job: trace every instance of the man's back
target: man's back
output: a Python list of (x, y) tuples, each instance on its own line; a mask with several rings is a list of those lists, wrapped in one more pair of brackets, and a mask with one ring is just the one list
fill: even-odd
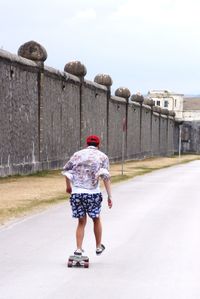
[(88, 146), (88, 147), (79, 151), (74, 154), (64, 167), (64, 170), (69, 172), (71, 175), (71, 180), (74, 186), (80, 188), (89, 189), (89, 190), (98, 188), (99, 176), (105, 176), (110, 174), (108, 173), (109, 167), (109, 161), (107, 156), (102, 152), (93, 146)]

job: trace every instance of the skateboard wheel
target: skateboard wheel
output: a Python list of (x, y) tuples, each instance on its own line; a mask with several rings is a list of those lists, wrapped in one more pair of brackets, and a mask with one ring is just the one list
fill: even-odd
[(84, 268), (89, 268), (89, 262), (85, 262), (84, 264)]
[(69, 260), (68, 263), (68, 267), (70, 267), (71, 268), (73, 264), (73, 262)]

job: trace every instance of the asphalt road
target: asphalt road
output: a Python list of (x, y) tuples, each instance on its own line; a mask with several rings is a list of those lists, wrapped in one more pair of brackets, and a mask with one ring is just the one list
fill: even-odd
[(75, 248), (75, 240), (74, 236), (76, 221), (72, 219), (69, 202), (52, 208), (47, 211), (18, 221), (0, 229), (0, 299), (79, 299), (83, 298), (102, 299), (194, 299), (200, 299), (200, 161), (195, 161), (187, 164), (160, 170), (113, 186), (113, 197), (114, 205), (112, 210), (108, 209), (105, 200), (103, 205), (102, 214), (104, 234), (103, 239), (106, 249), (102, 256), (95, 256), (95, 245), (91, 220), (88, 221), (84, 245), (87, 254), (90, 258), (90, 269), (71, 269), (66, 266), (67, 258)]

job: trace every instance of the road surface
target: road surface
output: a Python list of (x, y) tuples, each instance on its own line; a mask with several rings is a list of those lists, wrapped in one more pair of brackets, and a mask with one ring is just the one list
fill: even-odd
[(104, 233), (102, 238), (107, 250), (100, 256), (95, 256), (95, 245), (92, 228), (92, 221), (88, 221), (84, 245), (87, 254), (90, 258), (90, 269), (72, 269), (66, 267), (67, 257), (75, 250), (74, 237), (76, 221), (71, 218), (70, 206), (68, 202), (52, 208), (47, 211), (19, 220), (0, 229), (0, 299), (79, 299), (83, 298), (90, 299), (123, 299), (200, 299), (200, 164), (200, 160), (160, 170), (113, 186), (113, 197), (114, 205), (112, 210), (108, 209), (105, 200), (103, 206), (102, 213)]

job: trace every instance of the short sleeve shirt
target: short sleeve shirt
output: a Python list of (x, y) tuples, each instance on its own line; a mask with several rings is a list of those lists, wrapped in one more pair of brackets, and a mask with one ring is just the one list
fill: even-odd
[(88, 147), (77, 152), (73, 155), (63, 168), (64, 170), (62, 174), (67, 176), (71, 181), (74, 187), (82, 189), (93, 190), (98, 189), (99, 183), (99, 177), (101, 177), (104, 181), (110, 177), (109, 170), (109, 160), (106, 154), (105, 154), (93, 146), (88, 146)]

